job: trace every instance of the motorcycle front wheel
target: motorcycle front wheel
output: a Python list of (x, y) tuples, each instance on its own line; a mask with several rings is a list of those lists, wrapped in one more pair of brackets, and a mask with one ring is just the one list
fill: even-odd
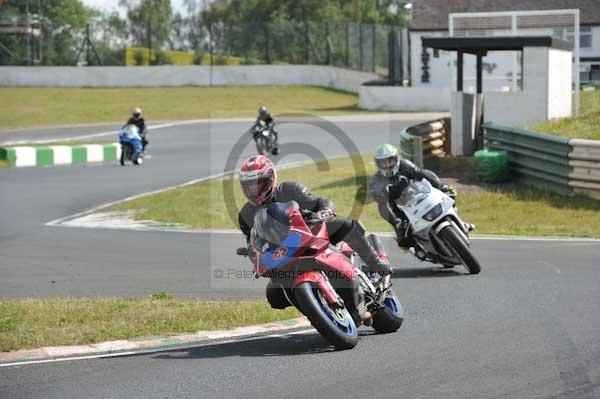
[(324, 338), (338, 349), (350, 349), (357, 345), (358, 339), (358, 333), (354, 321), (346, 308), (333, 308), (326, 300), (313, 283), (309, 282), (303, 282), (294, 288), (293, 292), (299, 309), (309, 320), (313, 326)]
[(122, 144), (121, 147), (121, 151), (120, 162), (121, 166), (125, 166), (126, 161), (129, 160), (130, 156), (131, 156), (132, 150), (131, 146), (128, 144)]
[(469, 246), (460, 238), (459, 233), (455, 230), (456, 228), (452, 223), (442, 229), (439, 234), (443, 241), (452, 249), (468, 270), (470, 274), (478, 274), (481, 270), (481, 266), (470, 250)]
[(267, 151), (267, 145), (264, 137), (262, 136), (260, 136), (256, 138), (256, 145), (259, 155), (264, 155)]

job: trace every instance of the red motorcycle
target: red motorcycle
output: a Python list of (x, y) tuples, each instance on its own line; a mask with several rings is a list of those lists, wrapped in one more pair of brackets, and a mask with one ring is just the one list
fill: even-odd
[[(284, 203), (273, 203), (260, 209), (255, 216), (249, 248), (238, 248), (237, 253), (251, 258), (256, 277), (267, 277), (271, 279), (267, 289), (267, 298), (272, 307), (280, 309), (293, 305), (302, 312), (321, 335), (338, 349), (351, 349), (357, 344), (358, 339), (356, 315), (368, 310), (373, 316), (372, 328), (381, 333), (390, 333), (398, 330), (404, 321), (402, 306), (392, 289), (389, 275), (383, 278), (376, 273), (369, 271), (358, 255), (345, 242), (335, 246), (331, 244), (324, 220), (311, 213), (302, 213), (295, 200)], [(386, 256), (378, 236), (370, 235), (368, 239), (381, 257)], [(352, 298), (361, 298), (357, 304)]]

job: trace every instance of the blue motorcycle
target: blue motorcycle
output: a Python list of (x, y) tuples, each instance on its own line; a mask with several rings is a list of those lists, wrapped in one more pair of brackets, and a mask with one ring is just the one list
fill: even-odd
[(134, 165), (140, 165), (142, 162), (142, 152), (143, 146), (142, 139), (139, 134), (139, 129), (133, 123), (125, 126), (120, 130), (119, 137), (119, 141), (121, 145), (121, 150), (120, 163), (123, 167), (127, 161), (131, 161)]

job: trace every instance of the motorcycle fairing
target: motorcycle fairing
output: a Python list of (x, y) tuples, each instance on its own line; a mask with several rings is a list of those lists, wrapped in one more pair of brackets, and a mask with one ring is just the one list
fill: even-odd
[(325, 275), (320, 271), (314, 270), (316, 271), (310, 271), (304, 272), (298, 275), (294, 280), (292, 287), (293, 288), (304, 282), (311, 282), (315, 284), (323, 296), (329, 304), (333, 304), (339, 302), (339, 297)]
[(282, 267), (293, 261), (300, 248), (300, 244), (302, 240), (301, 233), (291, 230), (280, 245), (267, 252), (263, 252), (261, 256), (261, 263), (264, 268), (268, 270), (271, 270)]

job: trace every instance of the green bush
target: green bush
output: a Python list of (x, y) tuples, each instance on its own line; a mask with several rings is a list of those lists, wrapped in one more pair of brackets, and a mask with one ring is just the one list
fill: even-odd
[(205, 53), (201, 51), (196, 51), (193, 58), (193, 64), (196, 65), (202, 65), (205, 57)]
[(173, 62), (169, 56), (163, 51), (159, 50), (155, 52), (155, 57), (152, 61), (152, 65), (171, 65), (174, 63)]
[(134, 54), (134, 65), (139, 66), (145, 65), (144, 64), (144, 55), (142, 50), (136, 50)]
[(259, 59), (255, 57), (249, 56), (250, 57), (243, 58), (241, 62), (242, 65), (252, 65), (259, 64), (261, 63)]
[(227, 63), (227, 58), (221, 55), (220, 55), (216, 57), (214, 63), (216, 65), (226, 65)]

